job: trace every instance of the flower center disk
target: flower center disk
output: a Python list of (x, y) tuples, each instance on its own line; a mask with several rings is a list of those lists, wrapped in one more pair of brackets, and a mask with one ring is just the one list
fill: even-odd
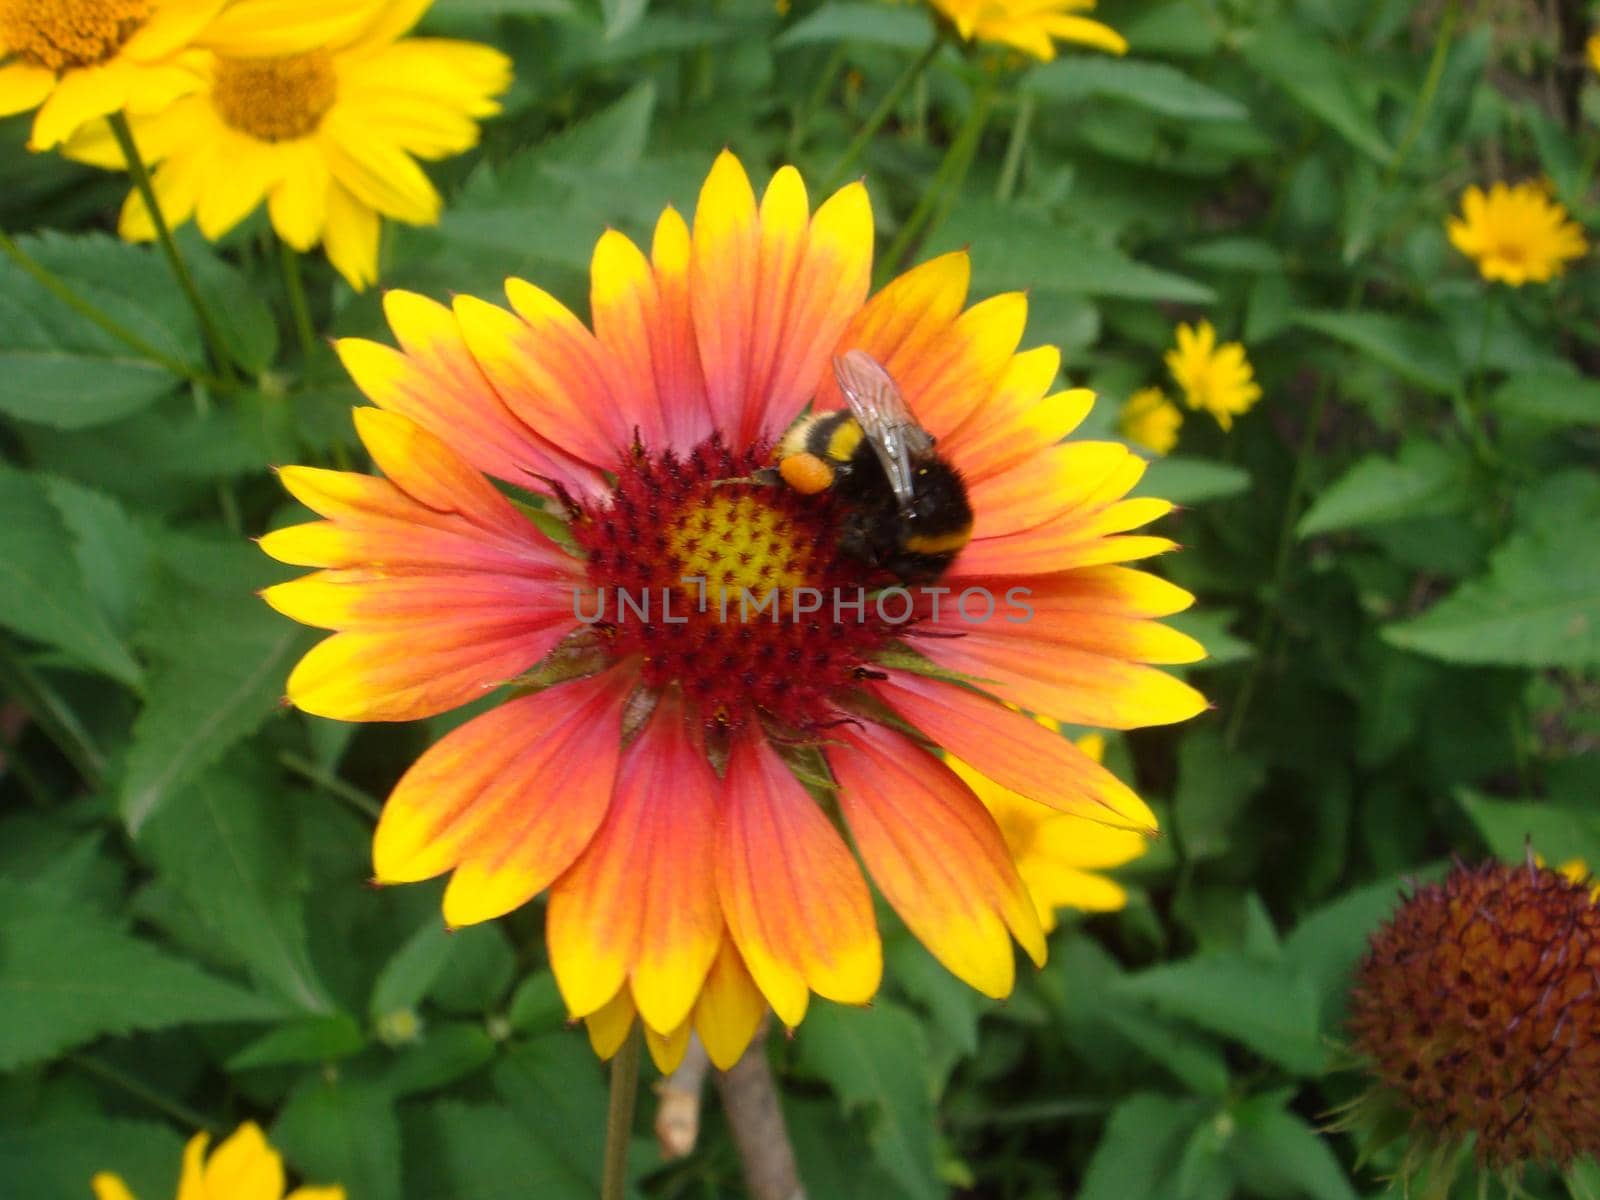
[(894, 633), (879, 617), (870, 594), (869, 571), (838, 551), (838, 511), (829, 497), (802, 496), (783, 486), (737, 482), (769, 464), (758, 449), (734, 453), (713, 438), (682, 458), (636, 451), (620, 468), (610, 500), (588, 509), (573, 523), (573, 536), (587, 555), (589, 578), (598, 595), (584, 600), (580, 616), (600, 632), (614, 658), (639, 657), (646, 685), (658, 689), (676, 682), (711, 724), (738, 728), (763, 715), (795, 730), (811, 729), (838, 716), (837, 697), (858, 681), (860, 670)]
[(25, 63), (57, 71), (97, 64), (110, 59), (151, 14), (152, 0), (0, 0), (0, 42), (18, 55)]
[(224, 122), (236, 130), (265, 141), (275, 142), (304, 137), (314, 132), (336, 99), (337, 79), (331, 55), (322, 49), (303, 54), (263, 59), (218, 59), (213, 85), (213, 104)]

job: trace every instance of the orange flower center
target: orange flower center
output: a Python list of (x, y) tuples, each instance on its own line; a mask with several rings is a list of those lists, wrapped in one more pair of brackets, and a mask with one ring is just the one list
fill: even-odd
[(218, 59), (213, 85), (213, 104), (224, 122), (236, 130), (265, 141), (276, 142), (304, 137), (314, 132), (336, 99), (337, 81), (332, 55), (320, 49), (305, 54), (263, 59)]
[(714, 437), (683, 458), (636, 450), (618, 471), (616, 487), (606, 503), (586, 509), (573, 522), (573, 537), (587, 555), (590, 581), (596, 590), (577, 615), (598, 632), (613, 659), (638, 658), (647, 684), (657, 689), (676, 683), (712, 726), (737, 727), (762, 718), (800, 732), (838, 718), (836, 698), (860, 681), (874, 652), (909, 618), (910, 599), (883, 606), (890, 620), (882, 619), (869, 569), (838, 551), (839, 512), (828, 496), (804, 496), (781, 484), (735, 483), (769, 464), (763, 447), (733, 453)]
[(149, 17), (154, 0), (0, 0), (0, 42), (27, 64), (59, 71), (101, 63), (111, 58)]

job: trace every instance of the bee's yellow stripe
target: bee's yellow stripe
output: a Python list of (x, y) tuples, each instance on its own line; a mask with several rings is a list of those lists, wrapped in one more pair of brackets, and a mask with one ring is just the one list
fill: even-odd
[(916, 535), (906, 538), (903, 548), (914, 553), (927, 554), (953, 553), (965, 547), (971, 539), (971, 528), (970, 524), (956, 530), (940, 534)]
[(859, 447), (863, 437), (863, 430), (859, 423), (852, 418), (842, 421), (829, 437), (825, 450), (825, 456), (839, 462), (849, 462)]

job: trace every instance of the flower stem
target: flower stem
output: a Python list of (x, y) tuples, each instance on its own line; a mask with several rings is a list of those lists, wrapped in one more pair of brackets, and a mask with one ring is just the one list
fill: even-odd
[(1012, 127), (995, 193), (996, 199), (1003, 204), (1012, 199), (1020, 172), (1021, 163), (1036, 106), (1036, 100), (1032, 93), (1024, 92), (1019, 99), (1017, 111)]
[(225, 380), (232, 382), (235, 378), (232, 360), (177, 246), (156, 197), (149, 171), (141, 156), (124, 113), (119, 111), (108, 118), (109, 125), (118, 143), (135, 186), (145, 205), (164, 253), (175, 276), (193, 310), (214, 361)]
[(794, 1152), (788, 1135), (766, 1051), (766, 1038), (759, 1033), (739, 1061), (727, 1072), (717, 1072), (715, 1077), (723, 1107), (742, 1161), (747, 1189), (752, 1200), (805, 1200), (806, 1194), (799, 1178)]
[(289, 304), (305, 364), (308, 368), (316, 347), (316, 341), (304, 287), (300, 255), (285, 241), (279, 238), (280, 255)]
[(953, 204), (972, 161), (992, 108), (997, 82), (996, 75), (986, 73), (976, 92), (970, 112), (950, 145), (934, 179), (902, 226), (881, 261), (886, 271), (893, 273), (921, 238), (937, 229)]
[(610, 1070), (610, 1088), (601, 1192), (601, 1200), (623, 1200), (627, 1192), (627, 1165), (637, 1093), (640, 1058), (640, 1031), (636, 1027), (630, 1031), (613, 1061)]
[(26, 253), (11, 237), (0, 230), (0, 252), (17, 264), (20, 268), (64, 304), (142, 357), (149, 359), (175, 375), (215, 387), (218, 382), (198, 372), (191, 366), (163, 352), (76, 292), (72, 287)]
[(850, 167), (894, 111), (905, 94), (933, 61), (943, 44), (942, 37), (936, 37), (907, 68), (884, 96), (845, 150), (825, 174), (822, 191), (827, 192), (836, 187)]
[(786, 158), (791, 162), (795, 160), (803, 146), (812, 120), (827, 98), (846, 62), (847, 47), (841, 43), (831, 52), (805, 101), (795, 111), (786, 145)]
[(1383, 190), (1387, 191), (1401, 170), (1431, 111), (1460, 12), (1460, 0), (1449, 0), (1439, 23), (1430, 61), (1418, 101), (1384, 172)]
[(1499, 286), (1491, 284), (1484, 302), (1482, 319), (1473, 361), (1466, 379), (1458, 383), (1452, 394), (1452, 406), (1458, 421), (1466, 432), (1480, 461), (1489, 466), (1496, 464), (1497, 456), (1478, 416), (1484, 366), (1500, 290)]

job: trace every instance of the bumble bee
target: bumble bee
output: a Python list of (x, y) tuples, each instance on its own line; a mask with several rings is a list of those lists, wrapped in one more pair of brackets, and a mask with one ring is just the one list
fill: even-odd
[(847, 408), (805, 416), (787, 432), (776, 449), (776, 475), (793, 490), (807, 496), (827, 492), (840, 500), (845, 512), (840, 534), (840, 549), (849, 557), (892, 574), (904, 583), (930, 582), (941, 575), (970, 540), (974, 519), (961, 473), (934, 451), (935, 440), (916, 420), (890, 373), (870, 355), (857, 348), (833, 359), (833, 370)]

